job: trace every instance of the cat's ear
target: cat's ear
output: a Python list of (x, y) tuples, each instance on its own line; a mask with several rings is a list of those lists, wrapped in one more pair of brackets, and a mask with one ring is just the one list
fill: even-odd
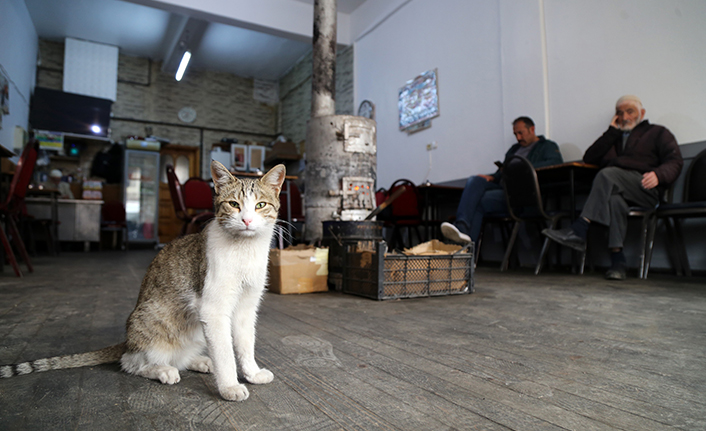
[(261, 182), (275, 190), (276, 194), (279, 194), (282, 188), (285, 179), (286, 173), (286, 169), (284, 165), (280, 164), (274, 167), (266, 174), (260, 179)]
[(230, 173), (228, 169), (221, 163), (215, 160), (212, 160), (211, 167), (211, 172), (214, 186), (216, 193), (220, 193), (220, 188), (224, 186), (233, 182), (238, 181)]

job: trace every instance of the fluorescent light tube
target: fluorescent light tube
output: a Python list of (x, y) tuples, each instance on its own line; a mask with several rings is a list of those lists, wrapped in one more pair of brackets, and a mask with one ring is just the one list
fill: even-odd
[(176, 81), (181, 81), (187, 66), (190, 60), (191, 56), (191, 55), (190, 51), (185, 51), (178, 67), (175, 77)]

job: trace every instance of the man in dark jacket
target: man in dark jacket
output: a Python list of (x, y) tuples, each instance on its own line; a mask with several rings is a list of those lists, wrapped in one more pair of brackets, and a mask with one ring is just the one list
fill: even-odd
[(620, 98), (616, 104), (616, 112), (607, 131), (584, 153), (584, 162), (598, 165), (602, 167), (595, 179), (590, 193), (580, 217), (569, 228), (558, 230), (545, 229), (543, 233), (554, 241), (581, 251), (585, 250), (587, 231), (592, 221), (609, 227), (609, 248), (611, 252), (611, 267), (606, 274), (607, 279), (621, 280), (626, 278), (626, 263), (623, 251), (623, 244), (627, 229), (627, 220), (629, 204), (648, 208), (657, 206), (659, 199), (659, 190), (667, 187), (677, 179), (683, 166), (683, 160), (676, 139), (667, 128), (644, 121), (645, 110), (639, 98), (628, 95)]
[[(446, 238), (459, 243), (466, 243), (472, 240), (477, 243), (481, 230), (484, 213), (507, 213), (506, 199), (500, 183), (501, 167), (496, 172), (490, 175), (479, 175), (471, 177), (467, 180), (458, 208), (454, 224), (448, 223), (442, 223), (441, 228), (442, 233)], [(558, 145), (554, 142), (536, 135), (534, 122), (528, 117), (520, 117), (513, 121), (513, 132), (518, 142), (509, 149), (505, 156), (505, 163), (513, 155), (517, 154), (525, 157), (532, 163), (535, 168), (563, 163), (563, 161)]]

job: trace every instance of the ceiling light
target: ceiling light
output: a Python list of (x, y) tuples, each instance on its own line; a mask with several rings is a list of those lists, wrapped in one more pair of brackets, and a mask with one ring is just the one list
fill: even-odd
[(182, 58), (177, 70), (175, 77), (176, 81), (181, 81), (187, 66), (191, 57), (191, 55), (190, 51), (185, 51)]
[(100, 126), (96, 125), (92, 125), (91, 127), (91, 131), (96, 134), (100, 134), (102, 130)]

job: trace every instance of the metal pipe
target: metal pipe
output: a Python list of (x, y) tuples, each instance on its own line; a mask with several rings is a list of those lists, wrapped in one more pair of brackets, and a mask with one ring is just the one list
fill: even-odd
[(336, 35), (337, 17), (336, 0), (315, 0), (314, 7), (313, 42), (312, 98), (312, 105), (311, 114), (312, 118), (335, 115), (335, 70), (337, 33)]

